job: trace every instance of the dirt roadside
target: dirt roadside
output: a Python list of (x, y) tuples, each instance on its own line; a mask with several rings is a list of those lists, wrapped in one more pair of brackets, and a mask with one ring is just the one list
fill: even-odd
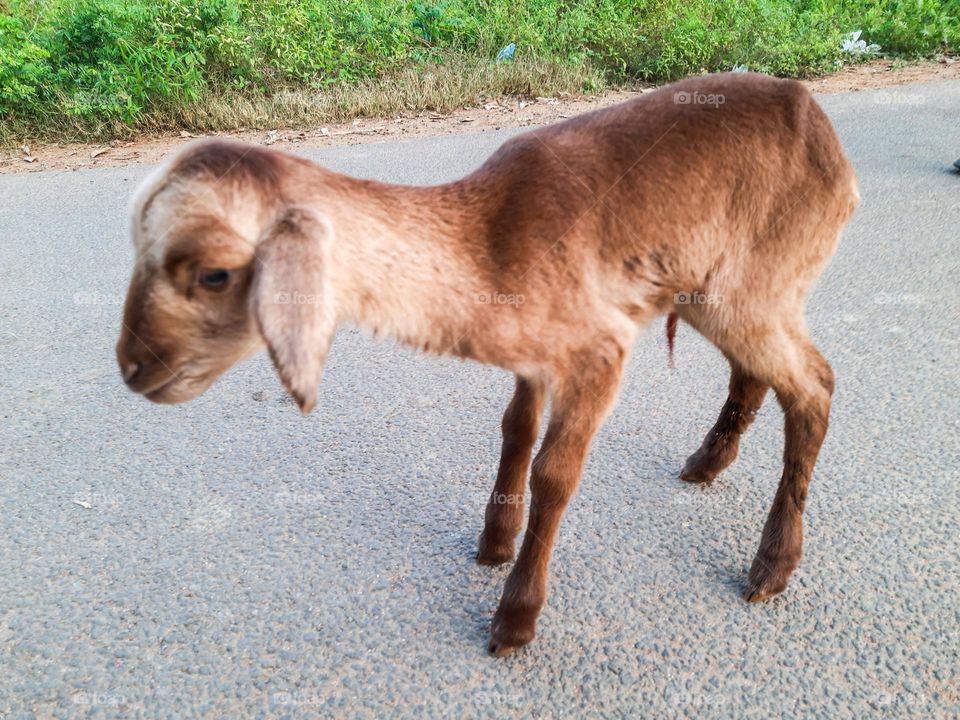
[[(318, 148), (376, 142), (397, 139), (453, 134), (546, 124), (594, 109), (610, 106), (654, 89), (650, 87), (631, 91), (611, 91), (599, 96), (584, 98), (567, 97), (493, 100), (479, 107), (467, 107), (446, 115), (431, 112), (411, 113), (391, 118), (359, 119), (349, 123), (317, 128), (226, 132), (210, 134), (286, 149), (294, 147)], [(102, 144), (52, 144), (28, 146), (5, 151), (0, 156), (0, 174), (134, 165), (158, 163), (170, 152), (196, 136), (183, 132), (178, 135), (168, 135)], [(960, 79), (960, 60), (945, 58), (938, 62), (931, 61), (905, 64), (882, 60), (849, 67), (833, 75), (803, 81), (814, 93), (833, 93), (875, 89), (936, 80)]]

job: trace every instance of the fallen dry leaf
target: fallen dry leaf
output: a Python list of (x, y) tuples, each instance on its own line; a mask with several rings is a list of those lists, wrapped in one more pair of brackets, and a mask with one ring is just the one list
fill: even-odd
[(21, 146), (21, 150), (24, 155), (29, 155), (30, 153), (30, 147), (28, 144), (24, 144)]
[(23, 157), (23, 160), (28, 163), (32, 163), (36, 161), (36, 158), (32, 156), (27, 155)]
[(195, 136), (194, 135), (187, 131), (180, 131), (179, 136), (181, 138), (187, 139), (188, 138), (192, 138)]
[(91, 154), (91, 158), (95, 158), (109, 152), (110, 148), (99, 148), (101, 149), (94, 150)]
[(80, 500), (73, 500), (73, 503), (82, 507), (85, 509), (91, 509), (92, 505), (88, 502)]

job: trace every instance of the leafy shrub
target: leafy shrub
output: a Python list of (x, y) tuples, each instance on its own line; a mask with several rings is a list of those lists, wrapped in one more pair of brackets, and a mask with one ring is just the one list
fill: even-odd
[(8, 114), (17, 110), (28, 111), (42, 99), (42, 88), (49, 78), (49, 68), (46, 62), (49, 56), (49, 51), (31, 41), (21, 21), (15, 17), (0, 15), (0, 114)]

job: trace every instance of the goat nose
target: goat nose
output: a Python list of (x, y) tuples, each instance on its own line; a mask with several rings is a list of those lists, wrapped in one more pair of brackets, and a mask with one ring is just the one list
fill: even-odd
[(140, 363), (133, 361), (125, 362), (121, 367), (123, 380), (129, 384), (134, 379), (141, 369)]

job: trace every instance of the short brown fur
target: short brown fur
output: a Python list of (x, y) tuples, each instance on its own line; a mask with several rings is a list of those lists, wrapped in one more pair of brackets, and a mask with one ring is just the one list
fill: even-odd
[[(456, 182), (432, 187), (407, 187), (351, 178), (267, 149), (214, 140), (194, 144), (144, 184), (134, 206), (133, 231), (139, 253), (116, 352), (129, 387), (158, 402), (179, 402), (197, 396), (233, 363), (267, 346), (285, 385), (305, 411), (313, 407), (327, 348), (338, 324), (351, 322), (432, 352), (454, 354), (507, 368), (517, 375), (516, 391), (504, 417), (502, 458), (479, 543), (478, 562), (497, 565), (513, 558), (528, 470), (532, 497), (526, 534), (492, 625), (491, 651), (501, 656), (530, 641), (546, 595), (548, 562), (562, 513), (576, 489), (590, 442), (615, 400), (628, 352), (637, 334), (658, 315), (675, 312), (717, 346), (731, 362), (730, 394), (719, 419), (681, 474), (686, 481), (709, 482), (736, 458), (740, 437), (772, 387), (787, 419), (783, 474), (748, 580), (746, 599), (760, 601), (783, 590), (802, 553), (802, 512), (814, 463), (827, 427), (834, 373), (808, 337), (803, 314), (807, 292), (831, 256), (858, 199), (854, 173), (826, 116), (801, 84), (756, 75), (723, 74), (689, 79), (632, 101), (521, 135), (505, 143), (480, 169)], [(549, 397), (551, 412), (545, 440), (530, 464), (545, 402)]]

